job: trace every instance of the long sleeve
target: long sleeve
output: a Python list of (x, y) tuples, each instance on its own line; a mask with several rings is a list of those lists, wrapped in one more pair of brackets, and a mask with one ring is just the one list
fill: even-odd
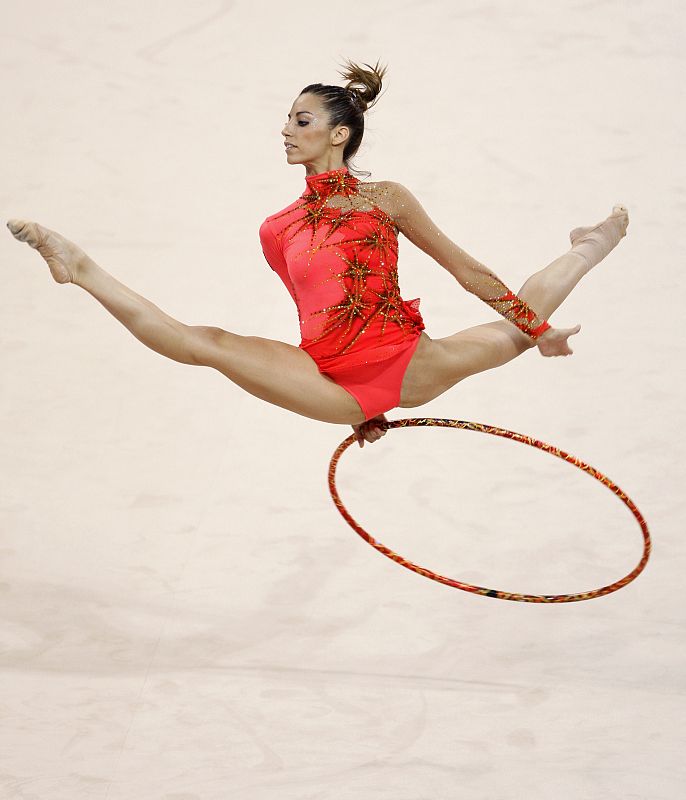
[(551, 326), (529, 307), (526, 302), (513, 293), (490, 269), (472, 257), (452, 241), (437, 227), (411, 192), (399, 183), (387, 182), (389, 200), (398, 228), (406, 237), (450, 272), (466, 290), (475, 295), (533, 339), (537, 339)]

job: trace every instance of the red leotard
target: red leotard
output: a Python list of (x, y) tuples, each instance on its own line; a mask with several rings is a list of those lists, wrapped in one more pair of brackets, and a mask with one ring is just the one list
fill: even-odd
[[(397, 267), (399, 230), (392, 217), (373, 202), (374, 194), (344, 167), (306, 177), (307, 190), (285, 209), (266, 218), (258, 231), (266, 260), (282, 280), (296, 303), (300, 322), (301, 347), (313, 358), (320, 372), (332, 378), (357, 400), (367, 420), (398, 406), (403, 377), (425, 326), (419, 310), (419, 297), (407, 302), (400, 296)], [(414, 223), (415, 241), (450, 247), (449, 251), (436, 251), (436, 256), (455, 263), (455, 275), (465, 287), (535, 340), (551, 326), (544, 322), (491, 271), (440, 234), (427, 217)]]
[(418, 309), (420, 300), (404, 301), (400, 295), (397, 270), (398, 240), (393, 220), (377, 206), (363, 211), (356, 208), (343, 209), (325, 204), (332, 195), (356, 196), (359, 180), (343, 168), (306, 177), (307, 188), (301, 197), (282, 211), (268, 217), (258, 231), (266, 260), (283, 281), (297, 305), (301, 332), (301, 347), (314, 359), (320, 371), (333, 379), (357, 400), (367, 420), (399, 405), (402, 379), (416, 347), (424, 324)]

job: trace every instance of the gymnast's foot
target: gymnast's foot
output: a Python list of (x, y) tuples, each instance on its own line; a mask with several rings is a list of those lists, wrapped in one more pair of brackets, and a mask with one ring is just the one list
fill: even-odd
[(26, 242), (33, 248), (37, 250), (47, 263), (55, 281), (59, 283), (77, 283), (80, 272), (84, 264), (88, 261), (88, 257), (82, 249), (58, 233), (31, 221), (16, 219), (10, 219), (7, 223), (7, 227), (17, 240)]
[(569, 235), (572, 246), (571, 251), (580, 254), (586, 260), (589, 270), (606, 257), (625, 235), (629, 220), (627, 208), (616, 204), (611, 215), (602, 222), (594, 226), (586, 227), (579, 227), (572, 230)]

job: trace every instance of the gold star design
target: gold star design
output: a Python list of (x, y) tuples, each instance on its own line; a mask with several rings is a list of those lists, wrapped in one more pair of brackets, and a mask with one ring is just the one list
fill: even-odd
[(391, 283), (390, 287), (385, 287), (387, 291), (379, 293), (370, 288), (370, 291), (374, 293), (379, 299), (376, 305), (377, 313), (384, 317), (380, 336), (384, 334), (387, 322), (390, 320), (397, 323), (400, 328), (405, 332), (403, 309), (402, 302), (397, 284)]
[[(313, 316), (329, 313), (329, 317), (322, 332), (313, 341), (318, 341), (337, 329), (342, 327), (347, 319), (348, 324), (347, 329), (340, 335), (339, 342), (348, 334), (356, 317), (364, 318), (364, 311), (372, 306), (364, 301), (362, 297), (366, 287), (353, 286), (352, 291), (343, 285), (345, 300), (341, 303), (327, 307), (310, 315)], [(357, 339), (362, 331), (360, 331), (355, 337), (341, 352), (345, 352)]]
[(353, 252), (352, 259), (341, 256), (341, 261), (348, 266), (343, 272), (337, 273), (333, 273), (328, 277), (319, 282), (316, 286), (320, 286), (334, 279), (341, 280), (349, 279), (354, 284), (359, 285), (362, 289), (366, 288), (366, 283), (368, 276), (373, 275), (384, 278), (384, 273), (372, 269), (369, 265), (369, 261), (359, 261), (357, 252)]
[[(326, 178), (309, 182), (311, 191), (301, 196), (302, 202), (282, 214), (289, 214), (299, 210), (304, 212), (284, 228), (280, 235), (294, 236), (305, 230), (311, 230), (309, 247), (302, 251), (309, 253), (305, 276), (315, 253), (333, 246), (345, 269), (319, 282), (317, 286), (336, 279), (344, 292), (344, 300), (315, 312), (310, 316), (327, 315), (322, 332), (312, 341), (317, 342), (338, 331), (338, 341), (339, 346), (351, 332), (355, 320), (362, 319), (363, 323), (352, 339), (334, 354), (346, 353), (379, 316), (383, 317), (380, 336), (384, 335), (388, 321), (396, 323), (404, 333), (416, 324), (405, 312), (399, 289), (397, 265), (398, 243), (396, 227), (392, 218), (378, 206), (372, 204), (371, 210), (326, 205), (327, 199), (334, 194), (349, 196), (358, 194), (358, 179), (348, 174), (337, 173)], [(354, 224), (355, 215), (371, 218), (377, 223), (370, 232), (365, 231), (363, 235), (355, 235)], [(378, 292), (368, 285), (369, 276), (380, 277), (384, 288)], [(347, 238), (329, 241), (334, 232), (351, 230), (352, 235)], [(314, 246), (315, 237), (322, 226), (326, 232), (321, 242)]]
[(285, 237), (287, 233), (289, 238), (296, 235), (302, 231), (311, 228), (310, 246), (312, 244), (317, 233), (320, 227), (327, 224), (331, 226), (331, 229), (325, 238), (327, 238), (336, 230), (347, 221), (347, 218), (336, 218), (329, 214), (326, 206), (322, 204), (318, 205), (314, 205), (304, 202), (296, 207), (274, 217), (274, 219), (279, 219), (280, 217), (298, 210), (303, 210), (303, 214), (285, 226), (279, 234), (280, 237)]

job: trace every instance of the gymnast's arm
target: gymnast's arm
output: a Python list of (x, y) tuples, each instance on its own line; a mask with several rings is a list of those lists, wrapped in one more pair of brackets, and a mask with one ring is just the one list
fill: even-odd
[(394, 222), (400, 231), (414, 244), (429, 255), (452, 274), (465, 289), (478, 297), (511, 322), (535, 341), (552, 327), (521, 299), (512, 293), (504, 283), (491, 270), (471, 256), (448, 238), (430, 218), (416, 197), (404, 185), (388, 180), (385, 184)]

